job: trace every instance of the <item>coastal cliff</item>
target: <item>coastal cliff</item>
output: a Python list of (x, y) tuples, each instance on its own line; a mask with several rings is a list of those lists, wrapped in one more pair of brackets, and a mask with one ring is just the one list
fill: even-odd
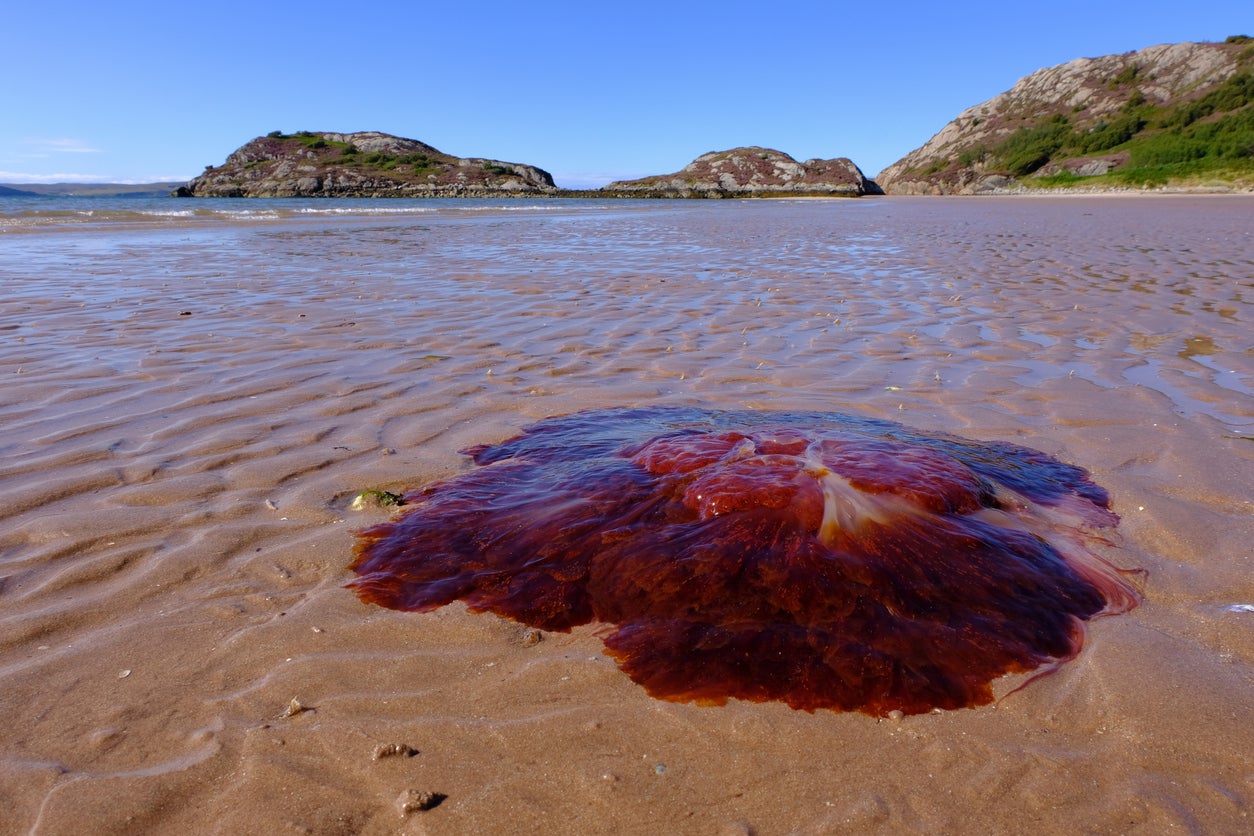
[(534, 166), (480, 158), (462, 158), (446, 154), (422, 142), (377, 132), (337, 133), (304, 131), (294, 134), (274, 133), (252, 140), (231, 154), (221, 166), (212, 166), (173, 193), (179, 197), (458, 197), (535, 196), (557, 192), (551, 174)]
[(866, 179), (856, 165), (846, 158), (798, 161), (787, 154), (776, 150), (753, 146), (703, 154), (676, 173), (611, 183), (600, 190), (617, 196), (646, 197), (708, 198), (796, 195), (856, 196), (881, 193), (875, 183)]
[(1254, 187), (1254, 38), (1235, 36), (1222, 43), (1185, 43), (1161, 45), (1123, 54), (1080, 59), (1032, 73), (1000, 95), (965, 110), (926, 143), (880, 173), (875, 180), (888, 194), (979, 194), (1038, 187), (1140, 188), (1144, 186), (1183, 185), (1221, 189)]

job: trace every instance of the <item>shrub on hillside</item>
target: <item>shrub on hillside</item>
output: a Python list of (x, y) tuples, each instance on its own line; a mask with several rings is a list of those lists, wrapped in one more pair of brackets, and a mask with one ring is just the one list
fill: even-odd
[(1231, 114), (1214, 121), (1191, 124), (1182, 129), (1166, 131), (1146, 138), (1131, 149), (1129, 167), (1146, 167), (1168, 165), (1206, 159), (1220, 161), (1248, 160), (1254, 157), (1254, 108), (1246, 108), (1236, 113)]
[(1147, 120), (1138, 113), (1126, 113), (1109, 123), (1103, 122), (1089, 132), (1078, 135), (1073, 141), (1074, 146), (1083, 154), (1099, 153), (1122, 144), (1131, 139), (1146, 126)]
[(1022, 128), (1010, 136), (999, 145), (995, 155), (1012, 176), (1025, 176), (1042, 167), (1071, 137), (1072, 133), (1067, 117), (1061, 114), (1056, 114), (1040, 125)]
[(1214, 90), (1195, 101), (1179, 106), (1163, 120), (1163, 126), (1170, 128), (1182, 128), (1216, 112), (1226, 112), (1235, 110), (1254, 102), (1254, 73), (1244, 72), (1232, 76)]

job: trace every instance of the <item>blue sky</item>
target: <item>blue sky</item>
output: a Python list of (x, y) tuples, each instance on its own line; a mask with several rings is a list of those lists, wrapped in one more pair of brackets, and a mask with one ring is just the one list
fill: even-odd
[(8, 4), (0, 45), (0, 182), (187, 180), (252, 138), (276, 130), (377, 130), (422, 140), (448, 153), (534, 164), (551, 172), (560, 186), (593, 188), (615, 179), (673, 172), (701, 153), (744, 145), (771, 146), (799, 158), (848, 156), (870, 176), (923, 143), (963, 109), (992, 97), (1034, 70), (1078, 58), (1130, 51), (1162, 42), (1213, 40), (1254, 32), (1254, 6), (1247, 0), (1013, 3), (979, 0), (958, 4), (911, 2), (616, 2), (467, 2), (443, 5), (395, 0), (260, 0), (205, 3), (46, 1)]

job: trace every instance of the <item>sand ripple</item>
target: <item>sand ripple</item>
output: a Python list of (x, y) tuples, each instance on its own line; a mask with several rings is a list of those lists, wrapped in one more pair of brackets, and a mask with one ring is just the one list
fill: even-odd
[[(404, 824), (392, 801), (406, 789), (448, 794), (419, 821), (433, 832), (555, 827), (566, 832), (871, 831), (1050, 828), (1101, 832), (1246, 829), (1254, 797), (1249, 778), (1254, 618), (1231, 605), (1254, 601), (1249, 544), (1254, 538), (1254, 200), (1220, 198), (550, 203), (545, 211), (435, 211), (394, 216), (285, 216), (260, 224), (190, 221), (21, 232), (0, 248), (0, 375), (0, 683), (0, 833), (247, 831), (266, 826), (384, 833)], [(664, 403), (726, 408), (837, 409), (985, 439), (1016, 440), (1086, 467), (1112, 493), (1130, 563), (1151, 571), (1145, 607), (1094, 627), (1081, 659), (991, 708), (889, 722), (753, 704), (711, 709), (653, 702), (620, 675), (587, 629), (525, 643), (520, 626), (452, 608), (422, 617), (374, 610), (343, 589), (353, 530), (382, 514), (347, 510), (357, 490), (409, 488), (467, 467), (457, 448), (500, 440), (535, 419), (585, 408)], [(376, 761), (375, 746), (402, 741), (418, 754)], [(282, 717), (293, 697), (310, 710)]]

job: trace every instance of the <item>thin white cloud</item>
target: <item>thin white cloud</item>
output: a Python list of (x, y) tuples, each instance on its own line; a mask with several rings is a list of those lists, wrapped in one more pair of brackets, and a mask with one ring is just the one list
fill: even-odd
[(101, 149), (94, 147), (82, 140), (74, 138), (32, 138), (25, 140), (25, 144), (40, 152), (51, 154), (56, 153), (100, 153)]
[(58, 173), (52, 174), (33, 174), (0, 170), (0, 184), (95, 183), (106, 183), (127, 185), (157, 183), (183, 183), (193, 178), (187, 176), (156, 176), (144, 178), (126, 177), (112, 177), (96, 174)]

